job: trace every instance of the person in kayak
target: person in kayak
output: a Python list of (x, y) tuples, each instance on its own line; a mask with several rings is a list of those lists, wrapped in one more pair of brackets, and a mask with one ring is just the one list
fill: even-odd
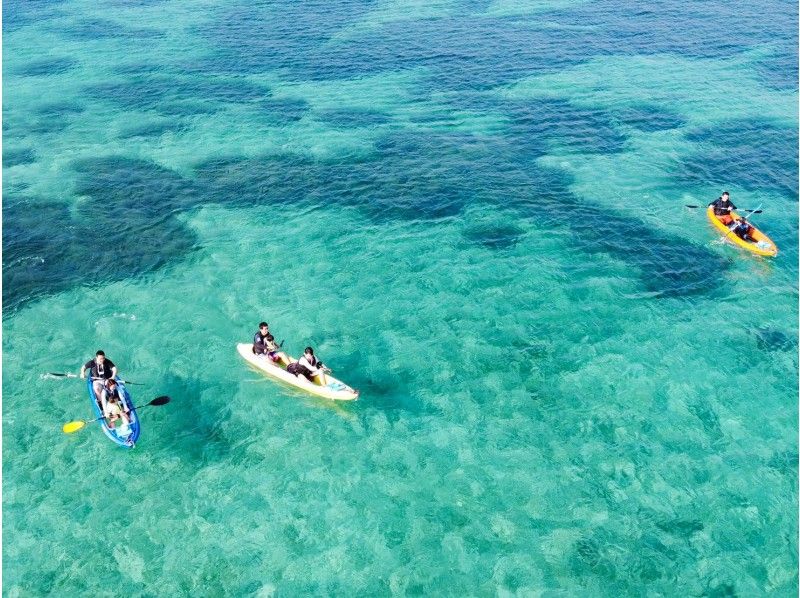
[(104, 415), (108, 423), (108, 428), (114, 428), (114, 422), (121, 419), (123, 424), (126, 426), (130, 424), (129, 411), (124, 402), (116, 380), (112, 378), (105, 381), (104, 387), (101, 395), (102, 409)]
[(310, 382), (314, 382), (314, 378), (317, 378), (321, 386), (326, 386), (325, 370), (330, 371), (324, 365), (315, 355), (312, 347), (306, 347), (303, 355), (298, 361), (291, 364), (287, 367), (287, 371), (295, 375), (304, 375)]
[(747, 242), (755, 243), (756, 239), (752, 235), (754, 228), (745, 218), (737, 218), (736, 220), (730, 228), (733, 232), (735, 234), (743, 240)]
[(82, 366), (80, 373), (81, 380), (85, 378), (86, 371), (90, 370), (90, 377), (93, 381), (93, 386), (96, 397), (100, 397), (103, 391), (105, 381), (117, 377), (117, 369), (115, 365), (111, 360), (106, 358), (105, 354), (102, 350), (98, 350), (94, 359), (87, 362)]
[(730, 196), (728, 191), (724, 191), (718, 199), (710, 203), (708, 207), (713, 207), (714, 213), (721, 222), (726, 225), (729, 225), (733, 223), (733, 219), (731, 212), (737, 208), (730, 200)]
[(269, 328), (266, 322), (259, 323), (259, 330), (255, 333), (253, 343), (253, 352), (257, 355), (265, 355), (274, 362), (287, 365), (291, 362), (287, 355), (279, 350), (279, 346), (275, 341), (274, 336), (269, 332)]

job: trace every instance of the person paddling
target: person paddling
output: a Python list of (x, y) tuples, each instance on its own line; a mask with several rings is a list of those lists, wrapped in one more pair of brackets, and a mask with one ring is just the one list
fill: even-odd
[(106, 380), (101, 396), (102, 408), (103, 414), (108, 422), (108, 427), (113, 429), (115, 420), (121, 419), (125, 426), (130, 425), (129, 410), (123, 400), (123, 398), (116, 381), (114, 378)]
[(755, 243), (756, 239), (752, 235), (754, 228), (746, 219), (739, 217), (730, 228), (733, 232), (735, 234), (743, 240), (747, 242)]
[(117, 369), (115, 365), (111, 360), (106, 358), (105, 354), (101, 349), (96, 352), (95, 358), (85, 363), (82, 367), (80, 373), (81, 380), (85, 378), (86, 371), (90, 370), (90, 376), (93, 381), (93, 387), (95, 395), (99, 398), (103, 392), (105, 380), (117, 377)]
[(289, 365), (290, 361), (287, 355), (279, 350), (280, 348), (276, 342), (273, 335), (269, 332), (269, 328), (266, 322), (259, 323), (259, 330), (255, 333), (253, 343), (253, 352), (257, 355), (265, 355), (274, 362), (281, 363), (285, 365)]
[(730, 200), (730, 195), (728, 191), (724, 191), (718, 199), (710, 203), (708, 207), (713, 207), (714, 214), (723, 224), (728, 225), (733, 224), (733, 217), (730, 213), (737, 208)]
[(303, 355), (298, 361), (291, 364), (287, 369), (292, 374), (305, 376), (309, 381), (313, 382), (316, 377), (321, 386), (326, 386), (325, 370), (328, 370), (324, 365), (315, 355), (312, 347), (306, 347)]

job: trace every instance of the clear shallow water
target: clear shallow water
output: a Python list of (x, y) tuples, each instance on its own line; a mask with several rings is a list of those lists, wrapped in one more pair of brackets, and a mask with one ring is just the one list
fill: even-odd
[[(110, 4), (5, 2), (4, 7), (3, 432), (4, 594), (132, 592), (137, 595), (458, 594), (795, 594), (797, 586), (797, 179), (796, 6), (776, 2), (731, 14), (725, 3), (670, 3), (634, 13), (614, 2), (506, 3), (259, 4), (146, 2)], [(161, 393), (174, 397), (171, 405), (143, 412), (143, 437), (134, 452), (122, 452), (91, 427), (65, 437), (60, 424), (92, 415), (80, 383), (40, 379), (41, 372), (75, 370), (100, 346), (118, 363), (142, 403)], [(247, 370), (233, 349), (265, 317), (293, 353), (309, 342), (363, 396), (356, 404), (338, 405), (295, 394)], [(720, 245), (703, 215), (680, 207), (713, 199), (725, 186), (740, 206), (766, 205), (758, 222), (782, 249), (769, 263)]]

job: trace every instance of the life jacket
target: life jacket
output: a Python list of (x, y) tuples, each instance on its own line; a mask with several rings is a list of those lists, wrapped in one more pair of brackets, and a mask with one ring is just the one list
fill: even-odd
[(112, 376), (112, 372), (115, 364), (106, 358), (101, 365), (96, 359), (91, 360), (85, 364), (85, 367), (90, 370), (90, 374), (92, 378), (110, 379)]
[(726, 203), (721, 197), (710, 204), (713, 206), (714, 214), (718, 216), (729, 215), (731, 211), (736, 209), (736, 207), (729, 199)]
[(262, 335), (259, 329), (259, 331), (255, 333), (253, 341), (253, 349), (255, 353), (270, 351), (273, 351), (275, 346), (274, 341), (274, 337), (270, 332), (265, 335)]
[(114, 385), (113, 390), (107, 385), (105, 385), (104, 388), (105, 397), (106, 401), (110, 401), (114, 397), (118, 399), (121, 403), (123, 398), (120, 390), (119, 385)]
[(753, 227), (746, 220), (741, 220), (736, 222), (734, 230), (735, 234), (744, 240), (749, 240), (747, 238), (751, 232)]

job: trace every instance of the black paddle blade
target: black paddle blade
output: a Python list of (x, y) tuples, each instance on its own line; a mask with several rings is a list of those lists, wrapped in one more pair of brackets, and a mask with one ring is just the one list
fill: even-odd
[(692, 205), (686, 204), (685, 207), (690, 208), (697, 208), (700, 206), (696, 205)]
[(171, 400), (169, 396), (159, 396), (154, 399), (147, 404), (153, 406), (158, 406), (166, 404)]

